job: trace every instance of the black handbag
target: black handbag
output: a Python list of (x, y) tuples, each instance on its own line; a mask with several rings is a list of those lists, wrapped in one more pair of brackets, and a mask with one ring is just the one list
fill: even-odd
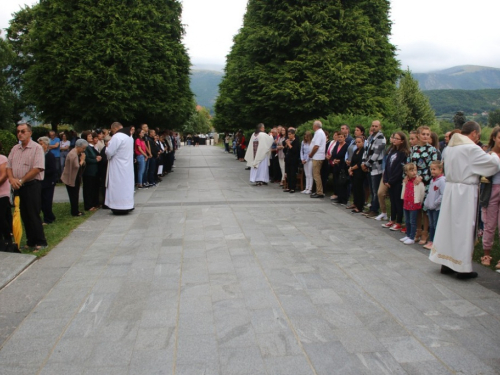
[(488, 206), (491, 195), (492, 189), (492, 177), (488, 178), (485, 178), (490, 182), (488, 183), (481, 183), (480, 186), (480, 191), (479, 202), (481, 207), (486, 207)]

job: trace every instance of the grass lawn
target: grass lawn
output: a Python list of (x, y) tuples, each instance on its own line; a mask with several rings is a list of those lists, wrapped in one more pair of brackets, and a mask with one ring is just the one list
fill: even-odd
[[(496, 270), (495, 267), (497, 263), (500, 259), (500, 250), (499, 235), (497, 230), (496, 232), (493, 246), (491, 250), (491, 255), (493, 259), (491, 261), (491, 265), (489, 268), (493, 269), (491, 270)], [(473, 260), (477, 262), (478, 263), (480, 263), (480, 259), (484, 254), (482, 244), (482, 239), (480, 239), (478, 244), (476, 244), (473, 256)]]
[[(84, 216), (74, 217), (70, 214), (70, 204), (69, 203), (53, 203), (53, 210), (56, 220), (54, 223), (44, 226), (44, 230), (48, 245), (47, 249), (43, 249), (36, 253), (26, 250), (21, 250), (23, 253), (32, 254), (38, 257), (43, 257), (53, 248), (57, 245), (76, 228), (95, 213), (91, 211), (86, 211)], [(26, 240), (24, 228), (23, 229), (23, 234), (21, 242), (21, 248), (26, 244)]]

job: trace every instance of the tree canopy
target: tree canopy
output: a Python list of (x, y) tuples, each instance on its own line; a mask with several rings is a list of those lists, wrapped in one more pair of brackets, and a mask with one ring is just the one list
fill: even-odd
[(43, 0), (32, 8), (25, 8), (16, 14), (9, 29), (8, 37), (20, 61), (20, 80), (22, 91), (28, 102), (34, 105), (45, 121), (58, 124), (62, 122), (74, 124), (79, 128), (107, 125), (116, 120), (126, 123), (146, 122), (153, 126), (175, 127), (185, 122), (193, 110), (192, 93), (189, 87), (189, 58), (181, 40), (184, 31), (180, 19), (182, 8), (178, 0), (144, 0), (139, 2), (103, 0), (98, 2), (87, 0)]
[(215, 106), (215, 125), (218, 129), (240, 127), (250, 128), (260, 122), (275, 124), (297, 125), (314, 118), (334, 113), (373, 114), (385, 114), (399, 71), (395, 55), (395, 47), (388, 41), (392, 23), (388, 20), (389, 4), (388, 0), (353, 0), (317, 1), (301, 0), (290, 2), (275, 0), (260, 1), (249, 0), (243, 26), (235, 37), (233, 46), (227, 58), (224, 78), (220, 85), (220, 93)]
[(11, 81), (11, 68), (14, 57), (14, 55), (9, 44), (0, 36), (0, 129), (6, 129), (13, 128), (18, 119), (14, 111), (17, 109), (18, 99)]
[(436, 121), (435, 114), (429, 102), (429, 98), (420, 91), (418, 80), (416, 82), (409, 69), (401, 73), (401, 75), (398, 86), (394, 94), (392, 113), (390, 120), (397, 124), (403, 129), (407, 131), (413, 130), (423, 125), (433, 125)]

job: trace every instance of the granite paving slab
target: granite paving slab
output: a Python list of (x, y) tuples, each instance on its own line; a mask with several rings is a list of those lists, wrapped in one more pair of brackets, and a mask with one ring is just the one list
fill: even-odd
[[(477, 280), (462, 281), (440, 274), (438, 266), (430, 262), (421, 247), (400, 244), (398, 234), (382, 229), (379, 222), (354, 215), (339, 205), (332, 205), (328, 199), (311, 199), (307, 194), (284, 194), (277, 184), (258, 187), (250, 185), (245, 165), (216, 147), (182, 147), (176, 154), (176, 169), (156, 187), (135, 193), (136, 209), (127, 216), (113, 216), (109, 211), (98, 211), (42, 259), (38, 260), (0, 291), (0, 374), (183, 374), (192, 375), (281, 374), (285, 375), (380, 374), (500, 374), (500, 275), (475, 264), (480, 276)], [(58, 187), (57, 196), (60, 201), (67, 199), (64, 187)]]
[(10, 253), (0, 252), (0, 290), (3, 288), (16, 277), (31, 264), (36, 260), (36, 256), (27, 254)]

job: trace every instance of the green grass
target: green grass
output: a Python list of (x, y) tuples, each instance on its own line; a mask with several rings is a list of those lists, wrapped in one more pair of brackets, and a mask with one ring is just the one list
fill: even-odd
[[(53, 212), (56, 217), (56, 221), (51, 224), (43, 226), (48, 245), (47, 249), (43, 249), (36, 253), (28, 250), (21, 250), (22, 253), (28, 254), (32, 254), (38, 257), (42, 257), (46, 255), (76, 228), (95, 213), (91, 211), (87, 211), (84, 216), (77, 217), (73, 217), (70, 212), (70, 203), (53, 203)], [(25, 231), (23, 225), (23, 235), (21, 241), (21, 248), (26, 245), (26, 240)]]
[[(499, 235), (498, 231), (496, 231), (494, 239), (494, 243), (490, 254), (492, 257), (491, 264), (490, 269), (494, 270), (497, 263), (500, 259), (500, 250)], [(480, 263), (480, 258), (484, 255), (482, 243), (482, 237), (477, 244), (476, 243), (473, 256), (473, 260), (478, 263)]]

